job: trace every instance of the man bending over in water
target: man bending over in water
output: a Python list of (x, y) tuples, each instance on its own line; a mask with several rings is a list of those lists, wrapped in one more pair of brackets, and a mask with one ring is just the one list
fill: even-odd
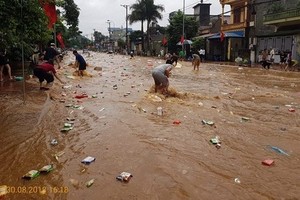
[(169, 81), (168, 79), (170, 75), (170, 71), (172, 70), (174, 66), (171, 64), (163, 64), (156, 67), (152, 70), (152, 76), (154, 80), (155, 84), (155, 92), (159, 91), (157, 90), (161, 91), (162, 94), (167, 94), (169, 85)]

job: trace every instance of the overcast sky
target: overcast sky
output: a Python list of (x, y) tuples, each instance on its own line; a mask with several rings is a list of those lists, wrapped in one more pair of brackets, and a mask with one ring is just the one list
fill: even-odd
[[(108, 26), (107, 20), (111, 20), (111, 27), (126, 27), (126, 23), (125, 19), (126, 13), (126, 9), (120, 4), (130, 5), (136, 2), (136, 0), (74, 0), (80, 10), (79, 23), (79, 27), (83, 34), (90, 38), (92, 33), (94, 29), (100, 32), (105, 35), (109, 35), (107, 30)], [(159, 25), (164, 26), (168, 25), (168, 16), (170, 12), (176, 11), (183, 8), (183, 0), (154, 0), (155, 4), (160, 4), (164, 6), (165, 10), (162, 14), (163, 16), (163, 20), (159, 21)], [(212, 15), (221, 13), (221, 6), (218, 0), (203, 0), (204, 3), (211, 3), (211, 13)], [(200, 2), (200, 0), (185, 0), (186, 14), (193, 14), (193, 6)], [(140, 23), (135, 23), (128, 26), (136, 30), (140, 30)], [(129, 9), (129, 14), (131, 12)]]

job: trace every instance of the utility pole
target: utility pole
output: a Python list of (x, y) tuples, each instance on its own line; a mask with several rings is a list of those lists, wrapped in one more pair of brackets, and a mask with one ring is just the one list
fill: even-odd
[(128, 40), (128, 9), (129, 5), (120, 5), (126, 9), (126, 52), (128, 53), (129, 52), (128, 47), (129, 47)]
[(111, 21), (109, 20), (107, 20), (107, 22), (109, 26), (108, 30), (109, 32), (109, 44), (111, 49), (107, 49), (110, 50), (112, 50), (111, 35)]
[(183, 39), (182, 46), (182, 51), (184, 51), (184, 47), (185, 33), (185, 27), (184, 29), (185, 23), (185, 0), (183, 0), (183, 19), (182, 34)]

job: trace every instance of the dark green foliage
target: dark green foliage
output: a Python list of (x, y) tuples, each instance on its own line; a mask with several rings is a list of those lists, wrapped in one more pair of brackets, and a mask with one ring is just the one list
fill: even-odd
[[(183, 31), (183, 13), (180, 11), (178, 11), (169, 21), (170, 25), (167, 27), (168, 39), (168, 45), (169, 51), (176, 52), (176, 51), (180, 46), (175, 45), (180, 41)], [(190, 39), (196, 36), (197, 35), (198, 27), (198, 23), (197, 23), (195, 18), (193, 17), (188, 17), (186, 15), (184, 19), (185, 23), (184, 29), (185, 35), (185, 39)]]

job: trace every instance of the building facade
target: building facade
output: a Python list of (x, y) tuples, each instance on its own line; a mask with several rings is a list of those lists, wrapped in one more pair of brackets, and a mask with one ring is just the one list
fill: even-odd
[(256, 62), (260, 59), (259, 55), (262, 50), (266, 49), (270, 50), (274, 48), (276, 53), (274, 62), (279, 64), (280, 60), (280, 52), (285, 52), (283, 54), (292, 53), (292, 59), (300, 60), (300, 0), (278, 0), (274, 1), (268, 0), (255, 0), (253, 3), (255, 11), (255, 18), (254, 20), (255, 24), (252, 28), (250, 38), (252, 51), (251, 51), (254, 56), (253, 60)]
[[(249, 55), (249, 34), (251, 18), (251, 11), (249, 7), (250, 0), (219, 0), (222, 7), (221, 27), (221, 31), (218, 35), (210, 37), (211, 42), (215, 44), (214, 46), (219, 43), (220, 47), (219, 54), (220, 52), (220, 60), (227, 61), (234, 61), (236, 57), (240, 56), (248, 59)], [(230, 7), (230, 17), (229, 21), (224, 18), (225, 14), (228, 14), (224, 11), (226, 5)]]

